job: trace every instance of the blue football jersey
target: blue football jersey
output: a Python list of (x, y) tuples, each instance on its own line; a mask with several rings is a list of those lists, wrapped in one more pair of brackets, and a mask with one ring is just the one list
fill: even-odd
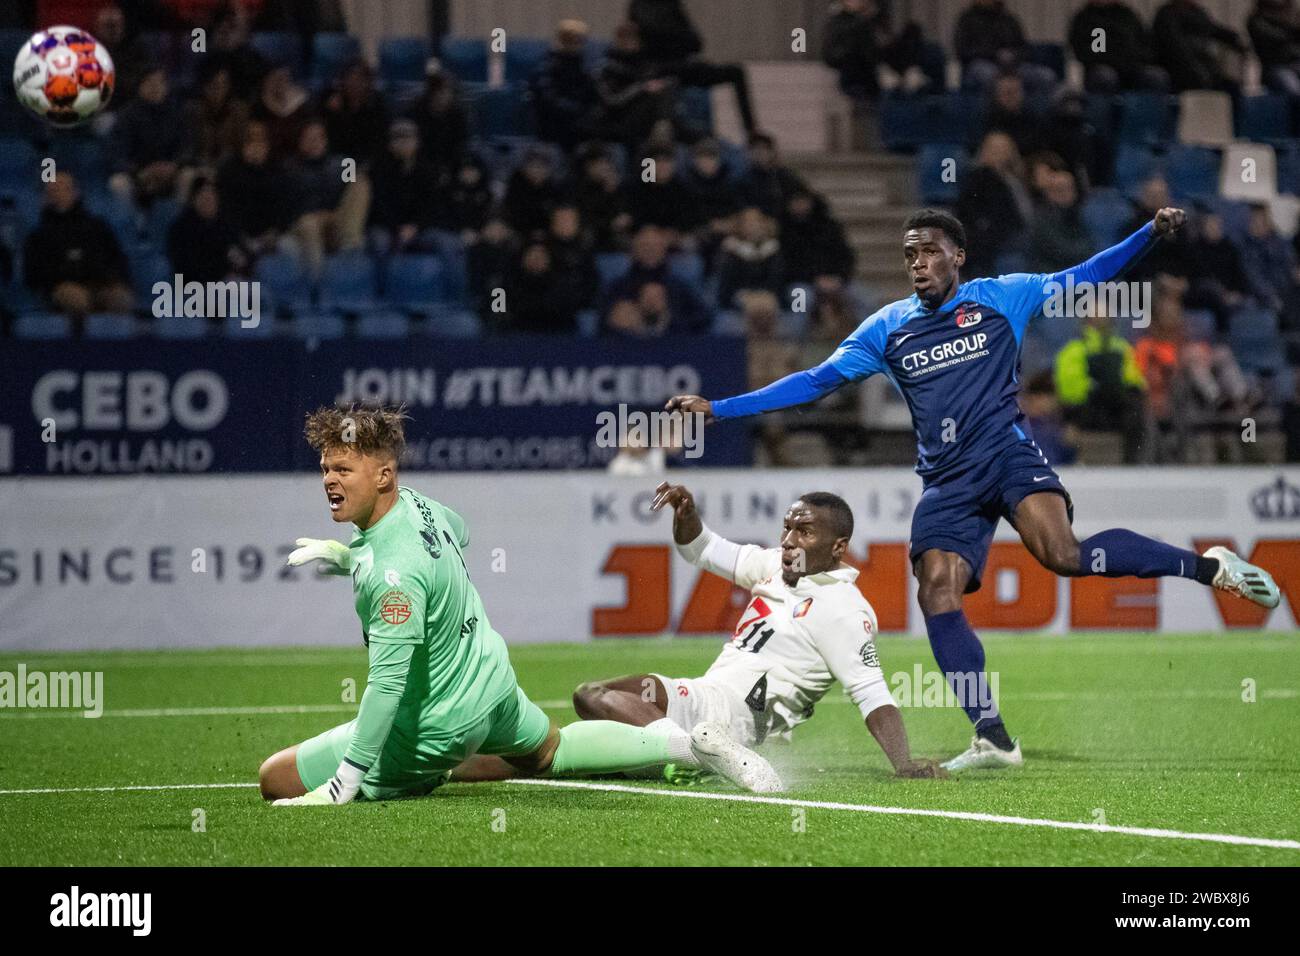
[(928, 481), (959, 472), (1030, 436), (1018, 405), (1020, 348), (1029, 322), (1073, 274), (1074, 284), (1113, 280), (1146, 251), (1157, 237), (1149, 224), (1122, 242), (1080, 265), (1058, 273), (1016, 274), (961, 282), (954, 296), (937, 309), (927, 309), (915, 295), (884, 307), (865, 320), (823, 364), (749, 394), (713, 402), (714, 416), (722, 420), (812, 401), (849, 382), (881, 373), (889, 377), (910, 408), (918, 445), (917, 472)]

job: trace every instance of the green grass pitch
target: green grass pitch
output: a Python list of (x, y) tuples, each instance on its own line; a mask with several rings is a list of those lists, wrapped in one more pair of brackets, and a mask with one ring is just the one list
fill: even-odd
[[(0, 654), (0, 670), (103, 670), (106, 714), (96, 721), (52, 711), (0, 709), (0, 865), (833, 865), (1298, 865), (1300, 850), (935, 817), (512, 784), (448, 785), (427, 799), (320, 809), (271, 809), (251, 787), (15, 793), (20, 790), (251, 783), (263, 757), (350, 717), (341, 697), (346, 678), (365, 684), (365, 654), (356, 649), (285, 649), (66, 654)], [(985, 636), (990, 669), (999, 673), (1002, 709), (1012, 733), (1021, 737), (1028, 764), (1016, 774), (974, 773), (948, 781), (897, 781), (853, 708), (836, 687), (790, 745), (768, 748), (796, 800), (982, 813), (1046, 820), (1290, 840), (1300, 839), (1297, 784), (1300, 779), (1300, 634)], [(684, 676), (701, 674), (718, 650), (717, 640), (657, 639), (514, 647), (511, 655), (523, 688), (561, 724), (574, 719), (567, 697), (580, 680), (653, 670)], [(970, 727), (958, 709), (910, 706), (903, 711), (915, 754), (946, 758), (965, 747)], [(888, 636), (878, 642), (886, 675), (934, 667), (926, 641)], [(676, 792), (739, 793), (721, 782)], [(642, 790), (672, 791), (665, 783), (623, 781)]]

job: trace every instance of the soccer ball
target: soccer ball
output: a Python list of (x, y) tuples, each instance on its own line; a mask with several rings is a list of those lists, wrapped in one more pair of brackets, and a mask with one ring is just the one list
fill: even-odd
[(14, 65), (14, 84), (17, 97), (23, 105), (55, 126), (64, 127), (74, 126), (92, 117), (108, 103), (114, 86), (114, 67), (107, 49), (86, 31), (70, 26), (56, 26), (34, 34), (20, 49)]

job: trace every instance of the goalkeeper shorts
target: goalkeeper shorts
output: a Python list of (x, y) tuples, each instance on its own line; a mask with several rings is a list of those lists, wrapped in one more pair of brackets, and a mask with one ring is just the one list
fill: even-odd
[[(477, 723), (450, 734), (419, 730), (414, 735), (404, 734), (396, 725), (390, 733), (376, 762), (365, 775), (359, 797), (370, 800), (386, 800), (424, 796), (448, 781), (452, 769), (477, 753), (502, 756), (516, 756), (531, 753), (543, 745), (551, 728), (549, 719), (518, 686)], [(336, 771), (352, 739), (355, 719), (326, 731), (298, 745), (296, 761), (298, 774), (308, 792), (328, 781)]]

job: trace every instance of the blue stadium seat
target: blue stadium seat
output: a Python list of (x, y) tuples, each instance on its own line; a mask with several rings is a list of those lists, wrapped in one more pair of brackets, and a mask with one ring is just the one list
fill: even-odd
[(137, 302), (144, 304), (151, 303), (154, 297), (153, 286), (158, 282), (173, 283), (173, 271), (167, 256), (151, 247), (127, 247), (130, 269)]
[(399, 312), (385, 311), (369, 313), (358, 318), (356, 326), (357, 337), (364, 339), (387, 340), (406, 338), (410, 330), (410, 323), (407, 315)]
[(594, 337), (599, 333), (600, 315), (596, 309), (586, 309), (577, 312), (576, 319), (578, 334), (583, 337)]
[(135, 317), (129, 314), (107, 313), (94, 313), (87, 316), (85, 327), (85, 338), (89, 340), (121, 340), (133, 338), (138, 334), (138, 326)]
[[(965, 148), (958, 144), (928, 144), (921, 147), (917, 159), (917, 166), (922, 202), (928, 205), (953, 205), (957, 201), (961, 176), (968, 164), (968, 157)], [(945, 181), (944, 173), (949, 159), (955, 160), (955, 167), (950, 181)]]
[(458, 37), (448, 35), (442, 38), (440, 50), (442, 65), (462, 81), (483, 83), (487, 81), (487, 73), (488, 53), (486, 39)]
[(681, 87), (677, 95), (676, 118), (689, 129), (711, 133), (713, 129), (712, 103), (709, 89), (704, 87)]
[(1222, 162), (1220, 154), (1217, 150), (1204, 147), (1178, 144), (1171, 147), (1165, 159), (1165, 171), (1174, 197), (1178, 199), (1203, 199), (1212, 197), (1218, 194), (1220, 169)]
[(384, 290), (386, 299), (393, 305), (420, 310), (425, 310), (443, 300), (442, 265), (440, 258), (434, 255), (419, 255), (403, 254), (389, 257), (386, 268)]
[(1220, 215), (1223, 221), (1225, 234), (1232, 242), (1240, 244), (1247, 240), (1250, 212), (1250, 207), (1248, 203), (1242, 201), (1217, 198), (1210, 203), (1211, 208)]
[(161, 247), (165, 247), (169, 230), (184, 209), (182, 203), (173, 197), (163, 197), (154, 201), (145, 216), (144, 223), (145, 235), (149, 241)]
[(1277, 162), (1277, 179), (1279, 192), (1293, 195), (1300, 194), (1300, 143), (1283, 141), (1273, 143)]
[(1243, 347), (1263, 345), (1276, 349), (1278, 344), (1278, 317), (1274, 312), (1260, 308), (1248, 306), (1236, 310), (1229, 316), (1229, 342), (1235, 352), (1239, 346)]
[(254, 270), (254, 278), (262, 284), (263, 308), (270, 312), (305, 309), (311, 307), (311, 286), (309, 278), (296, 256), (286, 252), (274, 252), (262, 256), (257, 260)]
[(319, 289), (319, 301), (322, 309), (344, 312), (364, 312), (376, 308), (378, 303), (376, 291), (378, 274), (374, 259), (363, 251), (339, 253), (326, 259), (322, 273)]
[(927, 143), (943, 144), (952, 142), (971, 143), (982, 117), (979, 97), (973, 94), (949, 93), (934, 95), (908, 96), (896, 93), (887, 93), (881, 97), (881, 116), (880, 121), (882, 142), (890, 150), (909, 151)]
[(104, 141), (88, 132), (80, 130), (73, 133), (62, 133), (50, 143), (49, 154), (55, 161), (58, 168), (70, 170), (85, 189), (106, 187), (111, 165), (107, 157), (107, 149)]
[(1238, 137), (1256, 142), (1285, 138), (1290, 135), (1290, 108), (1285, 95), (1269, 93), (1255, 96), (1244, 96), (1238, 99), (1235, 114), (1235, 131)]
[(65, 340), (71, 338), (71, 322), (68, 316), (60, 314), (40, 313), (30, 313), (18, 316), (14, 324), (14, 336), (19, 339), (37, 341)]
[(542, 63), (550, 46), (549, 41), (544, 39), (511, 36), (507, 39), (505, 55), (505, 78), (507, 83), (518, 83), (527, 81)]
[(1107, 247), (1121, 240), (1124, 228), (1132, 214), (1132, 206), (1113, 188), (1097, 188), (1092, 191), (1084, 202), (1081, 211), (1083, 223), (1100, 247)]
[(747, 333), (744, 317), (742, 313), (732, 310), (721, 310), (715, 314), (711, 332), (717, 335), (744, 337)]
[(1126, 143), (1145, 143), (1151, 145), (1166, 143), (1173, 139), (1175, 116), (1175, 99), (1166, 94), (1145, 92), (1130, 92), (1120, 95), (1118, 139)]
[(1103, 137), (1108, 140), (1113, 137), (1116, 124), (1117, 99), (1112, 96), (1091, 94), (1085, 97), (1084, 117), (1089, 124)]
[(341, 32), (316, 33), (312, 40), (311, 81), (312, 86), (318, 89), (328, 87), (340, 73), (344, 65), (353, 60), (361, 57), (361, 50), (358, 38), (350, 34)]
[(776, 328), (778, 337), (799, 341), (803, 339), (808, 326), (809, 312), (795, 312), (783, 310), (778, 313)]
[(330, 340), (344, 338), (346, 331), (346, 324), (340, 315), (305, 311), (295, 314), (289, 327), (294, 336), (303, 339), (313, 339)]
[(244, 319), (239, 316), (228, 316), (222, 319), (221, 332), (224, 337), (234, 339), (268, 339), (274, 337), (277, 333), (277, 325), (275, 317), (270, 310), (263, 310), (258, 317), (258, 323), (247, 327), (243, 325)]
[(588, 72), (595, 72), (599, 67), (606, 56), (610, 46), (608, 41), (600, 39), (588, 38), (584, 51), (583, 58), (584, 66)]
[[(1208, 309), (1189, 309), (1184, 311), (1184, 332), (1189, 339), (1201, 341), (1209, 341), (1215, 338), (1216, 329), (1214, 314)], [(1141, 331), (1148, 332), (1149, 328)]]
[(1122, 143), (1119, 147), (1115, 161), (1115, 186), (1124, 196), (1135, 197), (1140, 190), (1143, 183), (1162, 169), (1161, 161), (1151, 150), (1133, 143)]
[(303, 36), (296, 33), (287, 31), (260, 31), (251, 34), (249, 42), (250, 46), (275, 66), (288, 66), (295, 77), (306, 78)]
[(182, 316), (154, 318), (151, 325), (154, 334), (157, 338), (165, 340), (195, 340), (206, 338), (209, 333), (209, 321), (204, 318)]
[(596, 255), (596, 267), (600, 288), (604, 289), (627, 273), (631, 265), (631, 258), (627, 253), (600, 253)]
[(419, 325), (418, 330), (435, 338), (456, 339), (471, 339), (479, 337), (483, 330), (479, 316), (471, 310), (462, 308), (437, 309), (430, 313), (427, 320)]
[(17, 183), (37, 183), (42, 156), (36, 147), (25, 139), (15, 136), (0, 137), (0, 181), (7, 187)]
[(698, 292), (704, 283), (704, 263), (702, 257), (694, 253), (679, 253), (671, 256), (668, 261), (669, 273), (692, 285)]

